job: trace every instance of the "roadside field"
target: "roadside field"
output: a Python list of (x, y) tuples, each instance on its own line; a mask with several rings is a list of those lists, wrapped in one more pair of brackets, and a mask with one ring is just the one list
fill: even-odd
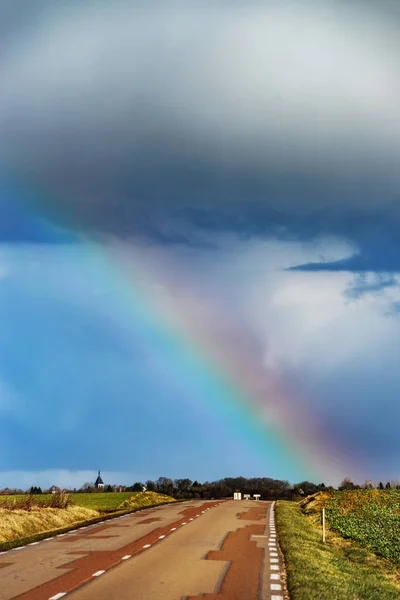
[(360, 547), (354, 542), (342, 538), (329, 530), (326, 543), (322, 544), (320, 524), (303, 513), (298, 503), (283, 501), (277, 501), (276, 515), (278, 536), (286, 564), (288, 589), (291, 600), (309, 600), (314, 597), (320, 600), (400, 600), (400, 572), (390, 562), (378, 558), (366, 549)]
[(100, 511), (115, 511), (119, 509), (120, 505), (131, 497), (136, 495), (132, 492), (100, 492), (96, 493), (72, 493), (70, 496), (70, 503), (74, 505)]
[(373, 551), (380, 556), (390, 559), (394, 563), (400, 566), (400, 490), (383, 490), (368, 489), (352, 491), (334, 492), (329, 495), (326, 504), (326, 517), (330, 527), (345, 537), (357, 541), (360, 545)]
[(73, 494), (55, 494), (31, 496), (27, 495), (9, 496), (0, 496), (0, 552), (13, 547), (34, 541), (90, 523), (94, 523), (106, 519), (112, 518), (114, 514), (122, 514), (175, 501), (174, 498), (153, 492), (140, 492), (136, 493), (128, 492)]
[[(73, 493), (69, 494), (69, 501), (70, 505), (80, 506), (91, 510), (104, 511), (116, 511), (123, 502), (136, 495), (131, 492), (101, 492), (97, 493)], [(0, 507), (10, 508), (14, 505), (18, 505), (26, 500), (30, 496), (26, 495), (0, 496)], [(44, 505), (49, 504), (52, 500), (53, 494), (40, 494), (33, 496), (35, 503)]]

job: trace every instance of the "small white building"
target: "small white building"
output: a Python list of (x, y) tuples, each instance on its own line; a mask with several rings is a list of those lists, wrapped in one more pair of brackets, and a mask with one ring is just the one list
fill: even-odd
[(260, 494), (254, 494), (253, 496), (255, 500), (259, 500), (260, 498)]
[(234, 500), (240, 500), (242, 499), (242, 495), (241, 492), (237, 491), (235, 492), (234, 493)]

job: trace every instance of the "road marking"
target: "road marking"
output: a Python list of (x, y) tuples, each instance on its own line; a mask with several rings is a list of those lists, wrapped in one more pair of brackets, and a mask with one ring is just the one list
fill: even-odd
[(126, 560), (132, 557), (130, 556), (132, 555), (126, 555), (124, 556), (123, 556), (121, 560)]
[(48, 599), (51, 600), (58, 600), (67, 594), (65, 592), (61, 592), (55, 595)]
[(39, 544), (39, 542), (32, 542), (34, 543), (30, 543), (27, 545), (31, 546)]
[(20, 550), (26, 547), (24, 546), (20, 547), (17, 547), (12, 550)]
[(184, 522), (181, 524), (182, 526), (187, 524), (188, 523)]
[(272, 564), (271, 566), (270, 564), (270, 569), (273, 570), (279, 570), (280, 567), (277, 565)]
[(4, 552), (0, 552), (0, 555), (6, 554), (8, 552), (6, 551), (2, 551)]
[(142, 547), (144, 548), (148, 548), (152, 545), (151, 544), (147, 544)]
[(159, 539), (161, 539), (165, 538), (165, 535), (161, 535), (160, 537), (159, 535)]
[(271, 564), (274, 563), (278, 563), (279, 561), (279, 559), (277, 558), (270, 558), (270, 562)]
[(271, 580), (280, 580), (280, 574), (271, 574), (270, 577)]
[(270, 587), (272, 591), (280, 591), (282, 590), (282, 586), (279, 584), (270, 584)]
[(106, 571), (104, 570), (100, 570), (96, 572), (91, 576), (93, 577), (97, 577), (101, 575)]
[(175, 531), (176, 529), (176, 527), (172, 528), (171, 527), (171, 531)]
[(271, 600), (284, 600), (283, 596), (279, 595), (271, 595)]
[(278, 557), (278, 553), (276, 552), (270, 552), (270, 556), (274, 556)]

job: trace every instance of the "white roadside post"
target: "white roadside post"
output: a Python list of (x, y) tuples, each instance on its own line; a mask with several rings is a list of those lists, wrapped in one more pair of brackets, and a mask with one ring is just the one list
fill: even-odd
[(322, 508), (322, 540), (324, 544), (326, 540), (325, 527), (325, 508)]

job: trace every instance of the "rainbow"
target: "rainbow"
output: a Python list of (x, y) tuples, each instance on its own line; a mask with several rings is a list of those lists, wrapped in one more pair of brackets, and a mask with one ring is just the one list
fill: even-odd
[[(192, 411), (200, 410), (222, 423), (237, 442), (238, 453), (243, 449), (251, 452), (266, 469), (261, 475), (298, 481), (306, 478), (316, 481), (334, 477), (341, 471), (342, 457), (337, 453), (332, 460), (332, 449), (327, 450), (325, 438), (316, 428), (312, 418), (305, 413), (299, 397), (286, 393), (281, 380), (263, 365), (258, 355), (240, 334), (231, 340), (220, 327), (225, 317), (223, 310), (202, 290), (197, 288), (193, 276), (189, 293), (186, 275), (176, 271), (174, 265), (161, 265), (152, 259), (151, 249), (145, 245), (128, 245), (116, 240), (97, 243), (70, 231), (79, 231), (74, 226), (72, 216), (43, 210), (39, 194), (15, 192), (14, 187), (12, 195), (14, 217), (23, 219), (30, 224), (32, 236), (35, 242), (48, 241), (60, 244), (79, 244), (86, 258), (85, 262), (100, 288), (118, 290), (113, 295), (112, 326), (129, 350), (139, 340), (159, 380), (166, 386), (171, 386)], [(178, 299), (169, 293), (169, 289), (178, 289), (181, 280), (185, 280), (186, 292)], [(55, 222), (64, 226), (54, 226)]]

